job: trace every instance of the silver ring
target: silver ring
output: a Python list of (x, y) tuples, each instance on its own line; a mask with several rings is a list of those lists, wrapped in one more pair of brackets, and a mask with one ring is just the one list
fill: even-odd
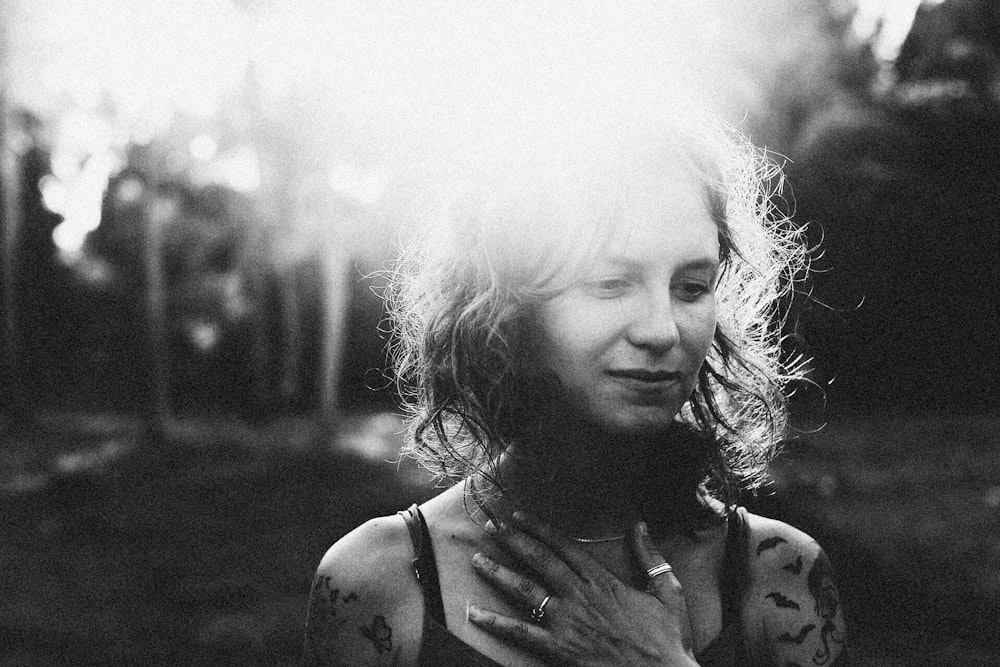
[(547, 594), (538, 606), (531, 610), (531, 620), (535, 623), (541, 623), (545, 615), (545, 608), (551, 597)]
[(647, 578), (651, 580), (652, 579), (659, 575), (674, 571), (671, 565), (665, 562), (650, 568), (646, 572)]

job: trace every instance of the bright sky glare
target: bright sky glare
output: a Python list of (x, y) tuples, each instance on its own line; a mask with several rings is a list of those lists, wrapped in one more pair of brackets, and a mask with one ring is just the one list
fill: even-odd
[[(5, 17), (6, 71), (0, 73), (12, 101), (45, 117), (66, 119), (68, 110), (90, 111), (106, 119), (111, 108), (114, 122), (77, 126), (71, 141), (55, 157), (66, 156), (60, 187), (49, 192), (53, 203), (66, 198), (77, 180), (92, 182), (80, 167), (81, 144), (95, 156), (131, 141), (142, 143), (167, 128), (177, 113), (208, 119), (253, 98), (262, 117), (282, 117), (295, 107), (304, 145), (320, 154), (324, 183), (364, 204), (375, 201), (387, 182), (383, 162), (398, 165), (416, 155), (423, 165), (452, 154), (518, 117), (567, 124), (590, 113), (656, 114), (679, 91), (697, 91), (733, 123), (767, 106), (761, 83), (780, 79), (780, 67), (824, 57), (812, 52), (801, 0), (718, 0), (524, 3), (427, 1), (416, 3), (309, 0), (143, 0), (0, 0)], [(260, 157), (248, 146), (226, 156), (214, 136), (198, 136), (184, 148), (209, 178), (223, 178), (238, 190), (251, 191), (262, 183)], [(912, 20), (920, 0), (860, 0), (855, 30), (866, 37), (883, 21), (879, 56), (892, 58)], [(62, 231), (70, 248), (92, 227), (97, 192)]]
[(869, 38), (879, 29), (879, 34), (873, 45), (876, 56), (881, 60), (890, 61), (895, 59), (904, 40), (913, 22), (917, 9), (921, 4), (932, 5), (942, 4), (945, 0), (857, 0), (858, 9), (853, 26), (856, 33), (863, 38)]
[(391, 133), (448, 121), (453, 131), (472, 117), (502, 117), (563, 91), (561, 105), (575, 93), (626, 106), (653, 86), (661, 92), (696, 79), (711, 82), (708, 94), (739, 94), (742, 83), (726, 76), (743, 52), (731, 45), (756, 39), (767, 45), (767, 35), (781, 29), (789, 3), (760, 0), (689, 0), (685, 2), (532, 3), (440, 2), (404, 3), (314, 0), (274, 0), (250, 3), (252, 10), (240, 10), (232, 0), (88, 0), (6, 0), (8, 65), (11, 97), (30, 108), (47, 111), (70, 105), (94, 108), (111, 99), (119, 121), (134, 135), (167, 122), (173, 110), (208, 117), (230, 101), (233, 94), (246, 86), (250, 63), (264, 108), (275, 108), (305, 89), (324, 96), (334, 111)]

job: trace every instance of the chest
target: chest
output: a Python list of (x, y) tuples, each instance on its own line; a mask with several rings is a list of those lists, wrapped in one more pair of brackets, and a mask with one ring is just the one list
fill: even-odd
[[(482, 578), (471, 565), (473, 554), (482, 552), (508, 567), (526, 573), (525, 569), (500, 548), (481, 538), (444, 533), (432, 534), (438, 567), (448, 629), (460, 639), (502, 664), (542, 664), (531, 657), (484, 632), (467, 620), (467, 610), (470, 603), (519, 620), (529, 621), (531, 611), (527, 603), (501, 593)], [(695, 544), (663, 544), (661, 549), (672, 566), (683, 589), (695, 650), (702, 650), (722, 631), (722, 609), (719, 579), (723, 558), (723, 537), (720, 532), (719, 539), (708, 539)], [(638, 588), (643, 585), (644, 575), (632, 558), (626, 545), (622, 544), (617, 547), (592, 548), (592, 555), (623, 581)], [(543, 584), (536, 576), (535, 583)]]

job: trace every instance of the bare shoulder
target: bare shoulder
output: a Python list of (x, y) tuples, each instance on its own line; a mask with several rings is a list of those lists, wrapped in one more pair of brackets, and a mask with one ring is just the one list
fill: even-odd
[(820, 545), (807, 534), (783, 522), (748, 513), (750, 570), (751, 579), (744, 610), (748, 633), (756, 649), (770, 663), (784, 665), (832, 665), (845, 650), (846, 633), (840, 597), (831, 565)]
[(410, 565), (413, 553), (408, 531), (400, 516), (374, 518), (344, 536), (327, 551), (319, 564), (310, 595), (306, 626), (305, 665), (400, 665), (415, 664), (419, 651), (423, 608), (421, 594)]

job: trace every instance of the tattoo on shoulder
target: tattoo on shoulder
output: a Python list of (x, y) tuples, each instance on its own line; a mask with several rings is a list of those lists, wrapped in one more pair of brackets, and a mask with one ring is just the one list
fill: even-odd
[(774, 601), (775, 606), (779, 608), (799, 610), (800, 606), (798, 603), (779, 592), (772, 592), (765, 595), (765, 599), (770, 599)]
[(783, 566), (782, 570), (786, 571), (794, 575), (798, 575), (802, 572), (803, 560), (801, 555), (796, 558), (795, 563), (789, 563)]
[(786, 632), (778, 636), (778, 641), (783, 643), (802, 644), (811, 631), (817, 627), (813, 624), (808, 624), (803, 627), (800, 630), (796, 635), (792, 635)]
[(777, 536), (764, 539), (758, 544), (755, 555), (760, 556), (762, 552), (776, 547), (782, 543), (787, 543), (786, 539)]
[(821, 552), (812, 565), (807, 576), (807, 585), (815, 601), (815, 613), (822, 621), (820, 632), (822, 647), (818, 649), (813, 658), (815, 664), (821, 666), (826, 665), (832, 657), (831, 642), (838, 645), (843, 644), (844, 640), (843, 634), (836, 624), (836, 618), (840, 602), (838, 591), (834, 582), (832, 567), (824, 554)]
[(369, 640), (380, 655), (384, 653), (392, 650), (392, 629), (387, 624), (384, 617), (380, 615), (375, 615), (372, 620), (370, 626), (360, 626), (359, 630), (362, 636)]

